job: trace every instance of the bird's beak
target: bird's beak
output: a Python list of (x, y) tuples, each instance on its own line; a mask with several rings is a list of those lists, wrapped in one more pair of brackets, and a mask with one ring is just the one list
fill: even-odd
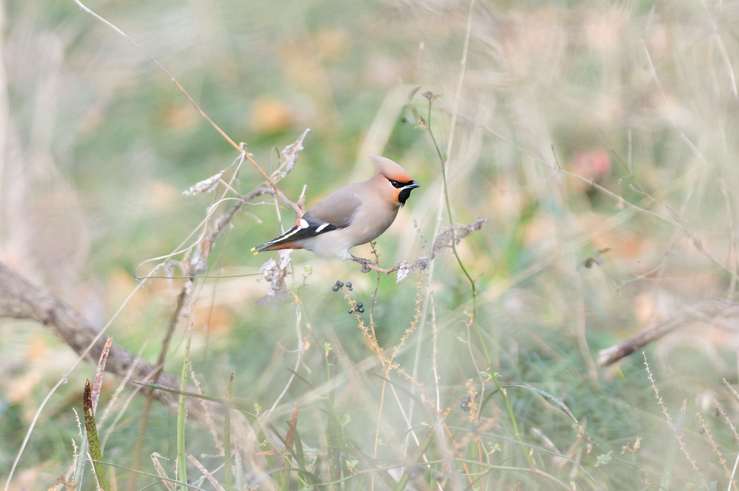
[(419, 187), (421, 186), (414, 181), (410, 181), (412, 182), (400, 188), (399, 187), (400, 191), (405, 190), (411, 190)]

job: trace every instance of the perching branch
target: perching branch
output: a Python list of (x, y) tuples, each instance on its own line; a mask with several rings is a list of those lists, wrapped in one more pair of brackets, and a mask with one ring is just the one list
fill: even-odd
[(481, 229), (487, 220), (483, 218), (479, 218), (468, 225), (458, 225), (448, 228), (437, 235), (434, 239), (431, 250), (431, 255), (427, 257), (420, 257), (411, 263), (405, 262), (401, 262), (390, 268), (382, 268), (376, 263), (367, 259), (353, 256), (351, 260), (362, 265), (362, 272), (374, 271), (379, 273), (388, 274), (397, 272), (397, 281), (400, 282), (412, 272), (425, 270), (433, 259), (435, 259), (438, 253), (446, 249), (451, 249), (463, 239), (473, 232)]

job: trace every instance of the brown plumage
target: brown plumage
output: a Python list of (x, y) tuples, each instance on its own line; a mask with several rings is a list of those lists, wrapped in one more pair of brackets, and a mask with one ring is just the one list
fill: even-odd
[(318, 202), (304, 214), (290, 230), (270, 241), (256, 248), (257, 252), (284, 249), (307, 249), (323, 256), (352, 257), (348, 249), (372, 241), (384, 232), (393, 222), (399, 209), (409, 197), (412, 190), (419, 187), (403, 168), (395, 162), (384, 157), (376, 156), (372, 158), (377, 172), (373, 177), (365, 181), (348, 185), (337, 190)]

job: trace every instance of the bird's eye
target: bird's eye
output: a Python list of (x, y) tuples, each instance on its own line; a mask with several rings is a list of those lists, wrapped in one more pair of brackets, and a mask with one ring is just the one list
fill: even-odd
[(404, 184), (398, 181), (390, 179), (388, 179), (392, 185), (396, 188), (400, 188), (400, 187), (404, 186)]

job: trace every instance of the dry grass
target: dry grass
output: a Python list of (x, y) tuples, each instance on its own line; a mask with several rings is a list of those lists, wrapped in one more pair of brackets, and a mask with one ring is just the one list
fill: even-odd
[[(734, 488), (737, 468), (737, 411), (736, 220), (739, 152), (735, 63), (739, 62), (738, 2), (512, 3), (410, 1), (348, 7), (340, 2), (299, 2), (279, 8), (228, 0), (217, 6), (198, 0), (190, 3), (124, 4), (70, 1), (50, 9), (14, 0), (0, 9), (4, 35), (0, 55), (0, 259), (74, 307), (116, 344), (155, 364), (145, 380), (132, 380), (134, 367), (120, 373), (121, 386), (80, 357), (62, 357), (70, 349), (31, 324), (3, 320), (0, 393), (0, 472), (8, 489), (95, 489), (94, 469), (105, 489), (554, 489)], [(337, 183), (365, 175), (367, 154), (383, 153), (402, 162), (422, 184), (389, 232), (362, 255), (375, 261), (369, 274), (355, 263), (317, 260), (301, 252), (253, 257), (248, 250)], [(650, 358), (626, 357), (614, 369), (595, 366), (593, 354), (645, 330), (627, 350), (648, 349)], [(99, 433), (102, 460), (90, 457), (73, 409), (82, 407), (83, 379), (93, 378), (84, 426)], [(152, 399), (161, 390), (180, 400), (173, 413)], [(159, 373), (179, 373), (180, 387), (159, 387)], [(720, 314), (699, 309), (704, 305), (721, 305)]]

